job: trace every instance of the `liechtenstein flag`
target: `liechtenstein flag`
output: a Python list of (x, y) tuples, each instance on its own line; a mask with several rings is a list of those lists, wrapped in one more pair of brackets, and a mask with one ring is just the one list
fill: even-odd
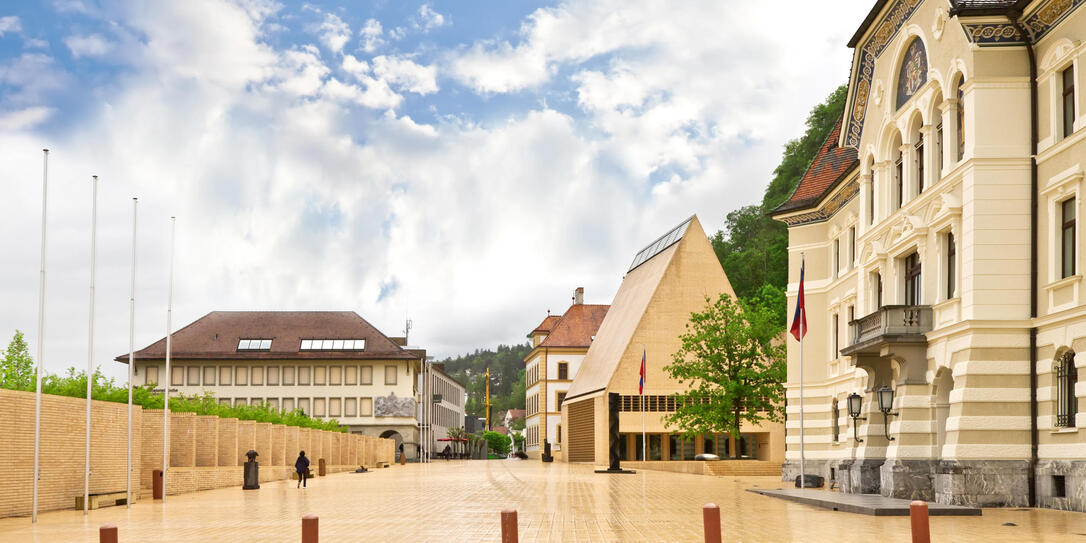
[(801, 341), (802, 337), (806, 334), (807, 326), (805, 314), (804, 295), (804, 279), (805, 259), (801, 261), (801, 272), (795, 312), (790, 331), (791, 335), (798, 341)]
[(645, 382), (646, 374), (646, 357), (644, 347), (643, 349), (643, 355), (640, 370), (639, 395), (643, 395), (643, 391)]

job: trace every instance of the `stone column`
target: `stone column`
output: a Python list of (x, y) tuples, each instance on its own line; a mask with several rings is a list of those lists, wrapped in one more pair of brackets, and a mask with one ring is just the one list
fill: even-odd
[(958, 113), (959, 103), (957, 98), (944, 100), (940, 106), (943, 123), (943, 148), (942, 173), (945, 174), (955, 167), (960, 157), (958, 157), (958, 138), (957, 134), (958, 120)]
[[(902, 175), (903, 183), (900, 207), (903, 207), (917, 195), (917, 183), (915, 163), (916, 153), (913, 141), (904, 142), (904, 139), (902, 144), (899, 148), (902, 160)], [(896, 187), (892, 190), (896, 193)]]
[[(873, 176), (872, 172), (867, 172), (859, 176), (860, 205), (859, 222), (857, 229), (857, 236), (867, 231), (870, 227), (872, 218), (869, 211), (870, 209), (871, 200), (874, 196), (871, 191), (873, 180)], [(859, 257), (859, 251), (856, 250), (857, 258)]]
[(940, 180), (941, 176), (940, 172), (935, 167), (938, 162), (935, 157), (937, 153), (935, 142), (935, 127), (929, 124), (921, 127), (920, 132), (924, 142), (923, 156), (918, 158), (923, 161), (924, 171), (924, 179), (917, 181), (923, 184), (924, 190), (928, 190)]
[(893, 171), (894, 165), (892, 161), (888, 160), (875, 163), (873, 183), (876, 190), (875, 197), (875, 213), (876, 221), (886, 217), (892, 212), (896, 188)]

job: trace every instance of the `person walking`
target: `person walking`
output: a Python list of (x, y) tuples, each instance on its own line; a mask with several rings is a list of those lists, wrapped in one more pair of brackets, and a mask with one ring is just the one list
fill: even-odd
[(298, 473), (298, 489), (306, 486), (307, 477), (310, 461), (305, 455), (305, 451), (301, 451), (295, 463), (296, 472)]

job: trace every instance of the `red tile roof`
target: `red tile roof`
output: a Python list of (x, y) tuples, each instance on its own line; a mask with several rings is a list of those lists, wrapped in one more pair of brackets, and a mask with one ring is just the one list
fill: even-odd
[[(404, 350), (356, 313), (351, 311), (214, 311), (173, 333), (171, 349), (173, 359), (240, 359), (245, 360), (284, 359), (419, 359), (419, 352)], [(365, 339), (365, 348), (361, 351), (300, 351), (301, 339)], [(135, 353), (136, 360), (157, 360), (165, 358), (165, 337)], [(272, 339), (270, 351), (237, 351), (238, 343), (242, 339)], [(116, 361), (127, 363), (129, 357), (127, 353), (115, 357)]]
[(552, 315), (548, 315), (529, 335), (540, 333), (549, 333), (554, 327), (561, 318), (560, 316)]
[(858, 164), (858, 154), (855, 148), (837, 146), (843, 121), (839, 119), (802, 178), (790, 198), (777, 208), (773, 213), (795, 210), (815, 205), (849, 172)]
[(573, 304), (561, 318), (548, 336), (539, 346), (544, 347), (579, 347), (586, 348), (590, 346), (592, 339), (596, 334), (610, 306), (606, 305), (582, 304)]

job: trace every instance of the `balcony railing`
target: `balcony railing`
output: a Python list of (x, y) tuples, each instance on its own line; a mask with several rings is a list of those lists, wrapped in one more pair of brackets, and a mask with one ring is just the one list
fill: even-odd
[(932, 311), (930, 306), (884, 306), (870, 314), (850, 322), (850, 345), (841, 350), (842, 354), (850, 355), (884, 343), (895, 342), (911, 342), (926, 341), (924, 334), (932, 329)]

